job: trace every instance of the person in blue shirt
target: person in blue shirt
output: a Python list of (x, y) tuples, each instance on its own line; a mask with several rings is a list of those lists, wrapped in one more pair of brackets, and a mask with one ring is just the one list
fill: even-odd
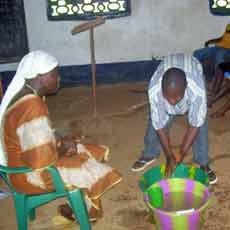
[[(219, 82), (220, 86), (220, 88), (218, 92), (209, 102), (209, 107), (211, 107), (218, 101), (222, 99), (222, 98), (230, 93), (230, 62), (226, 62), (219, 64), (220, 72), (218, 78), (222, 80)], [(226, 112), (230, 110), (230, 101), (227, 99), (225, 103), (214, 111), (210, 113), (210, 117), (213, 118), (218, 118), (224, 116)]]

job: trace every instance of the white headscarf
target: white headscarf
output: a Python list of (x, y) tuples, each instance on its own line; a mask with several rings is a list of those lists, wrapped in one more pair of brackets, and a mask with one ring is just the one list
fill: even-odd
[(11, 101), (14, 97), (23, 87), (25, 83), (26, 79), (32, 79), (36, 78), (39, 74), (44, 74), (49, 72), (55, 68), (58, 64), (56, 58), (49, 54), (43, 51), (37, 50), (39, 51), (33, 51), (29, 53), (23, 57), (19, 64), (15, 75), (7, 89), (2, 99), (1, 105), (0, 108), (0, 127), (1, 131), (0, 150), (0, 165), (6, 165), (6, 156), (4, 152), (4, 149), (2, 141), (3, 135), (2, 136), (3, 124), (3, 120), (4, 114), (7, 108)]

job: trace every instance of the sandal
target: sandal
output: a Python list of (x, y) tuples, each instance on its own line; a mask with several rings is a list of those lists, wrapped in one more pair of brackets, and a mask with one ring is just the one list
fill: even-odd
[[(72, 209), (70, 208), (68, 204), (61, 204), (63, 205), (59, 205), (58, 208), (58, 212), (60, 215), (61, 216), (68, 220), (69, 221), (73, 222), (74, 221), (78, 222), (79, 221), (75, 219)], [(97, 221), (97, 218), (91, 218), (88, 220), (92, 223)]]
[(137, 160), (133, 165), (131, 169), (134, 172), (140, 171), (144, 169), (149, 165), (155, 161), (157, 159), (155, 158), (147, 158), (142, 156), (142, 157)]

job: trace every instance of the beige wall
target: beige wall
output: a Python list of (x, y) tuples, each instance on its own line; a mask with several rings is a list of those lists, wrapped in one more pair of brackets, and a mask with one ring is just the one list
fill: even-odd
[[(129, 61), (148, 60), (154, 57), (159, 57), (174, 52), (192, 52), (192, 50), (202, 47), (204, 42), (209, 39), (219, 36), (224, 31), (226, 22), (230, 22), (230, 17), (214, 16), (209, 12), (208, 0), (131, 0), (132, 6), (132, 15), (128, 17), (107, 20), (105, 24), (95, 29), (95, 36), (96, 58), (97, 63), (124, 62)], [(88, 32), (84, 32), (73, 37), (70, 33), (71, 29), (83, 21), (48, 21), (46, 14), (46, 0), (24, 0), (28, 35), (30, 50), (41, 49), (47, 50), (57, 57), (62, 65), (86, 64), (90, 63), (89, 39)]]

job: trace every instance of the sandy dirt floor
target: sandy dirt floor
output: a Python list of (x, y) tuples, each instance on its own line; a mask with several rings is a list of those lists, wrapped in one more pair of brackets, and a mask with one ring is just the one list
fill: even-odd
[[(109, 146), (111, 150), (110, 165), (118, 169), (123, 175), (123, 181), (112, 189), (104, 194), (102, 198), (104, 210), (104, 217), (93, 225), (93, 230), (153, 230), (157, 228), (149, 222), (147, 209), (143, 201), (143, 195), (138, 186), (138, 181), (143, 172), (135, 173), (131, 172), (130, 168), (134, 161), (138, 158), (143, 147), (143, 139), (147, 122), (148, 109), (146, 96), (147, 82), (129, 84), (98, 86), (97, 91), (97, 114), (96, 119), (93, 115), (92, 97), (90, 88), (84, 87), (61, 89), (58, 95), (46, 99), (49, 106), (51, 118), (55, 127), (65, 133), (72, 133), (73, 135), (84, 136), (83, 142), (101, 144)], [(225, 230), (230, 229), (230, 172), (229, 168), (230, 160), (230, 112), (222, 118), (209, 120), (209, 134), (211, 163), (218, 176), (219, 181), (217, 185), (210, 188), (213, 198), (210, 206), (205, 214), (205, 222), (202, 229), (213, 230)], [(29, 224), (29, 229), (34, 230), (54, 230), (63, 229), (68, 230), (79, 229), (79, 225), (74, 223), (70, 224), (56, 225), (52, 221), (54, 216), (57, 216), (57, 206), (65, 201), (62, 198), (37, 209), (37, 219)], [(15, 213), (11, 197), (0, 200), (0, 230), (10, 230), (18, 229), (16, 227)], [(178, 148), (186, 127), (186, 121), (185, 117), (179, 117), (173, 124), (170, 135), (172, 136), (172, 144), (174, 148)], [(163, 153), (159, 159), (155, 161), (150, 167), (164, 162)], [(191, 151), (185, 161), (191, 163), (192, 156)]]

